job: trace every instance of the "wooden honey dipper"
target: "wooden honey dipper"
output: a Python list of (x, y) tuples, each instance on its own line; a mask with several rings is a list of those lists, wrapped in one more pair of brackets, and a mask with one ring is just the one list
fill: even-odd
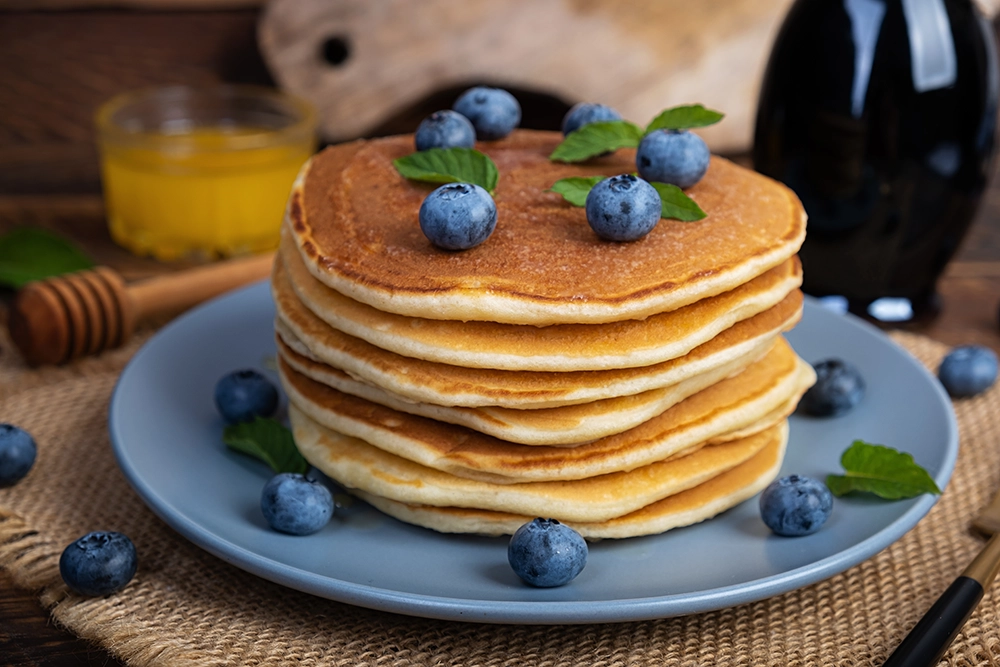
[(268, 277), (275, 255), (269, 254), (230, 260), (128, 284), (113, 269), (102, 267), (63, 275), (27, 284), (16, 295), (9, 314), (9, 328), (12, 339), (29, 365), (63, 364), (80, 357), (119, 347), (131, 337), (137, 323), (148, 318), (175, 314), (229, 290)]

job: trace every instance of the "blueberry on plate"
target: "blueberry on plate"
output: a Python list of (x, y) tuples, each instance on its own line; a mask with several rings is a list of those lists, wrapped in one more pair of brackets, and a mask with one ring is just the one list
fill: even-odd
[(464, 92), (455, 102), (452, 108), (470, 120), (476, 131), (477, 138), (483, 140), (493, 140), (507, 137), (521, 122), (521, 108), (516, 98), (506, 90), (487, 87), (474, 87)]
[(938, 369), (938, 376), (943, 386), (952, 397), (966, 397), (975, 395), (984, 391), (993, 385), (998, 376), (998, 357), (990, 348), (979, 345), (968, 345), (953, 348), (943, 360)]
[(82, 595), (89, 596), (104, 596), (118, 591), (125, 587), (135, 574), (137, 567), (137, 555), (135, 547), (129, 538), (122, 533), (110, 531), (96, 531), (83, 536), (65, 548), (60, 558), (59, 565), (60, 574), (69, 588)]
[(451, 148), (456, 147), (471, 148), (475, 145), (476, 132), (471, 122), (463, 115), (451, 110), (444, 110), (435, 112), (423, 120), (419, 125), (415, 134), (415, 143), (417, 152), (435, 148)]
[(538, 587), (552, 587), (564, 585), (575, 578), (585, 567), (588, 554), (587, 543), (578, 532), (554, 519), (536, 518), (516, 529), (508, 545), (508, 561), (515, 573), (528, 584)]
[(816, 383), (803, 395), (799, 405), (804, 412), (809, 415), (822, 417), (842, 415), (855, 407), (864, 398), (866, 386), (864, 379), (856, 367), (842, 359), (832, 358), (813, 364), (817, 377)]
[(681, 188), (688, 188), (700, 181), (707, 171), (710, 160), (710, 152), (705, 142), (697, 135), (686, 130), (664, 130), (652, 131), (642, 139), (636, 153), (636, 164), (639, 175), (647, 181), (669, 183)]
[(37, 446), (32, 436), (19, 427), (5, 423), (0, 423), (0, 488), (12, 486), (26, 476), (35, 462), (37, 451)]
[(762, 493), (759, 500), (761, 517), (765, 524), (777, 535), (794, 537), (807, 535), (816, 532), (828, 519), (832, 511), (833, 497), (826, 485), (811, 477), (796, 475), (791, 475), (774, 480)]
[(295, 473), (282, 473), (272, 477), (264, 487), (261, 497), (261, 510), (269, 526), (277, 531), (294, 535), (308, 535), (316, 532), (328, 523), (334, 512), (334, 499), (328, 488), (318, 481), (308, 479), (303, 475)]
[(573, 106), (564, 117), (562, 124), (562, 133), (567, 136), (585, 125), (597, 122), (621, 120), (622, 118), (619, 112), (607, 105), (582, 102)]
[(591, 189), (586, 199), (585, 208), (588, 223), (597, 235), (606, 240), (622, 242), (638, 240), (646, 235), (655, 227), (661, 216), (662, 206), (659, 194), (649, 183), (630, 174), (623, 174), (602, 180)]
[(451, 250), (465, 250), (483, 243), (494, 231), (497, 220), (497, 209), (493, 199), (486, 190), (477, 185), (466, 183), (449, 183), (434, 190), (426, 197), (419, 210), (419, 225), (426, 237), (435, 245), (441, 248)]
[(274, 413), (278, 405), (278, 391), (274, 384), (260, 373), (250, 368), (232, 372), (222, 377), (216, 384), (214, 396), (217, 408), (224, 418), (231, 423), (250, 421), (259, 416), (266, 417)]

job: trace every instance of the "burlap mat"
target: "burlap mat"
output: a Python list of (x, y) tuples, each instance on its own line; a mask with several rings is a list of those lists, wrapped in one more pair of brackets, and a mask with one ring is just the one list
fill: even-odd
[[(983, 539), (968, 531), (970, 520), (1000, 485), (1000, 388), (956, 404), (962, 447), (953, 479), (938, 504), (914, 530), (879, 555), (827, 581), (768, 600), (721, 611), (678, 618), (620, 624), (565, 626), (496, 626), (425, 620), (366, 610), (291, 591), (238, 570), (187, 542), (148, 511), (115, 466), (105, 425), (109, 398), (118, 373), (136, 346), (68, 368), (32, 372), (24, 368), (4, 340), (0, 345), (0, 420), (18, 424), (32, 432), (41, 449), (34, 469), (18, 486), (0, 491), (0, 563), (21, 586), (37, 591), (56, 621), (80, 636), (95, 641), (133, 665), (459, 665), (465, 667), (516, 665), (680, 666), (707, 665), (880, 665), (909, 629), (983, 545)], [(58, 558), (65, 544), (94, 529), (121, 530), (133, 539), (140, 555), (139, 573), (123, 592), (104, 599), (85, 599), (69, 594), (58, 574)], [(946, 655), (951, 665), (996, 665), (1000, 660), (1000, 600), (994, 586)], [(932, 369), (947, 349), (923, 337), (900, 334), (896, 338)]]

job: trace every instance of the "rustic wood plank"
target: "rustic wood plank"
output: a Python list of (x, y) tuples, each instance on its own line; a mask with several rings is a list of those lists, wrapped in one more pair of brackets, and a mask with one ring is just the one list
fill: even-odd
[(257, 8), (226, 11), (142, 12), (122, 10), (48, 12), (9, 12), (0, 14), (0, 176), (0, 194), (95, 193), (101, 191), (93, 117), (100, 104), (120, 93), (148, 86), (169, 85), (207, 86), (222, 83), (273, 84), (256, 46)]
[(123, 663), (111, 656), (104, 650), (80, 639), (53, 624), (52, 620), (41, 609), (34, 593), (16, 588), (8, 575), (0, 569), (0, 664), (23, 667), (78, 667), (85, 665), (108, 667), (124, 667)]
[(0, 0), (0, 10), (19, 11), (60, 11), (82, 9), (123, 8), (150, 10), (202, 10), (239, 9), (251, 7), (258, 7), (265, 4), (266, 0)]

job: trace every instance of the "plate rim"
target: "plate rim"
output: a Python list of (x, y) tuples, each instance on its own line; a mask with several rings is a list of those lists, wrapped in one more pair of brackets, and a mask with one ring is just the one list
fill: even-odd
[[(924, 493), (907, 511), (874, 534), (834, 554), (804, 566), (752, 581), (693, 592), (640, 598), (622, 598), (611, 600), (481, 600), (399, 591), (337, 579), (262, 556), (211, 531), (181, 513), (173, 511), (160, 493), (143, 478), (129, 458), (128, 447), (115, 421), (125, 383), (160, 342), (225, 301), (256, 297), (255, 292), (262, 291), (268, 300), (272, 298), (265, 279), (209, 300), (182, 314), (154, 333), (131, 358), (117, 378), (110, 400), (107, 423), (113, 454), (127, 481), (153, 513), (188, 541), (223, 561), (249, 573), (282, 586), (335, 601), (387, 612), (440, 620), (506, 624), (544, 625), (640, 621), (714, 611), (765, 599), (823, 581), (868, 559), (895, 543), (916, 526), (941, 497)], [(947, 440), (942, 468), (934, 479), (943, 493), (954, 471), (958, 453), (958, 423), (949, 397), (927, 368), (904, 347), (876, 327), (850, 314), (828, 313), (869, 335), (874, 335), (895, 348), (924, 375), (945, 406)], [(803, 318), (807, 309), (825, 309), (813, 298), (805, 296)]]

